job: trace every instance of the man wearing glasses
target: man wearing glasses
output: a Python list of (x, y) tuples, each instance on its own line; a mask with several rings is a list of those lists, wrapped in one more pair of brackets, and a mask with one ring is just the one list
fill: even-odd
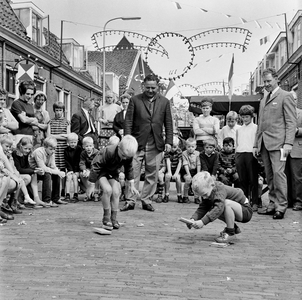
[[(152, 204), (152, 197), (156, 190), (158, 173), (161, 156), (162, 151), (170, 151), (173, 138), (173, 130), (171, 109), (169, 100), (159, 93), (159, 79), (153, 74), (145, 76), (144, 83), (144, 93), (133, 96), (130, 101), (125, 118), (124, 135), (130, 134), (135, 137), (138, 143), (138, 150), (133, 159), (133, 167), (134, 173), (135, 187), (138, 191), (142, 166), (143, 160), (145, 164), (145, 177), (141, 195), (142, 209), (149, 211), (154, 211)], [(136, 195), (131, 195), (127, 192), (126, 197), (127, 201), (121, 211), (133, 210), (136, 203)], [(163, 130), (165, 130), (165, 141), (163, 137)]]

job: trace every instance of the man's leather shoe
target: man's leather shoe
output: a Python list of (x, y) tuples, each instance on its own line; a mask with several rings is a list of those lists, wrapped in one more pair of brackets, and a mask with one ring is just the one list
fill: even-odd
[(60, 199), (56, 201), (53, 201), (57, 204), (65, 205), (69, 203), (65, 201), (64, 201)]
[(14, 220), (14, 217), (12, 215), (4, 213), (5, 212), (0, 211), (0, 217), (7, 220)]
[(135, 206), (135, 204), (131, 203), (126, 203), (120, 210), (121, 212), (130, 210), (134, 210)]
[(265, 209), (261, 210), (258, 209), (257, 213), (263, 215), (274, 215), (275, 214), (275, 210), (269, 210)]
[(153, 212), (155, 210), (151, 204), (147, 204), (143, 202), (142, 203), (142, 209), (145, 210)]
[(279, 211), (278, 211), (273, 215), (273, 219), (283, 219), (284, 217), (284, 213), (283, 213)]
[(295, 203), (293, 206), (293, 210), (296, 211), (298, 211), (302, 210), (302, 205), (300, 204)]

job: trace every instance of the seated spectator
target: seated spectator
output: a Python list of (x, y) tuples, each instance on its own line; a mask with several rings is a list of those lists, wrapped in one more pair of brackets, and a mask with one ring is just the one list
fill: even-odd
[[(79, 169), (80, 158), (82, 150), (81, 146), (78, 145), (78, 135), (73, 132), (67, 135), (67, 146), (64, 150), (64, 155), (66, 167), (66, 194), (65, 201), (75, 203), (79, 201), (78, 196), (78, 183), (80, 168)], [(72, 186), (73, 188), (73, 197), (71, 200), (70, 193)]]
[[(95, 202), (99, 201), (99, 195), (98, 186), (99, 188), (98, 181), (96, 184), (91, 182), (88, 180), (90, 173), (92, 160), (94, 159), (98, 152), (98, 150), (94, 148), (94, 143), (92, 138), (88, 136), (84, 138), (82, 142), (84, 150), (81, 152), (80, 159), (79, 167), (80, 169), (80, 178), (86, 193), (86, 196), (83, 201), (85, 202), (89, 200), (94, 200)], [(88, 194), (87, 192), (91, 190), (92, 187), (94, 190), (94, 194)]]
[[(192, 138), (188, 138), (186, 141), (186, 149), (187, 150), (183, 151), (182, 157), (183, 163), (183, 177), (185, 182), (184, 186), (183, 197), (183, 202), (188, 204), (189, 200), (189, 191), (192, 181), (193, 176), (200, 172), (201, 168), (200, 157), (199, 158), (200, 153), (196, 150), (196, 140)], [(197, 194), (194, 198), (194, 202), (197, 204), (201, 203), (200, 202), (199, 197)]]
[(219, 163), (218, 172), (218, 180), (225, 184), (226, 185), (232, 186), (233, 183), (235, 187), (239, 187), (239, 178), (236, 167), (235, 156), (235, 148), (234, 139), (230, 137), (228, 137), (223, 139), (223, 147), (220, 152), (219, 155), (219, 160), (218, 165)]
[(21, 177), (24, 179), (29, 175), (31, 177), (30, 181), (30, 185), (33, 193), (34, 200), (36, 204), (44, 207), (48, 207), (48, 204), (40, 200), (38, 190), (38, 186), (37, 175), (44, 175), (43, 169), (39, 168), (34, 169), (30, 167), (29, 162), (29, 156), (33, 148), (33, 144), (32, 140), (28, 137), (23, 137), (18, 143), (15, 150), (13, 151), (12, 155), (14, 162), (14, 164)]
[(178, 137), (174, 136), (173, 139), (173, 144), (170, 152), (165, 152), (164, 155), (166, 165), (165, 182), (165, 196), (163, 202), (169, 202), (169, 198), (170, 184), (171, 180), (174, 180), (176, 182), (177, 198), (178, 203), (183, 203), (182, 197), (181, 194), (181, 181), (180, 172), (182, 165), (182, 151), (179, 147), (179, 141)]
[(31, 153), (29, 157), (29, 163), (30, 167), (34, 169), (39, 168), (44, 172), (44, 175), (38, 175), (38, 180), (42, 180), (42, 201), (46, 203), (51, 207), (58, 207), (58, 204), (66, 204), (68, 203), (60, 199), (60, 178), (65, 178), (65, 172), (61, 171), (56, 167), (54, 154), (57, 146), (57, 142), (55, 138), (49, 135), (43, 142), (43, 146), (38, 148)]
[(200, 154), (201, 171), (206, 171), (216, 178), (217, 173), (218, 169), (218, 159), (219, 157), (218, 152), (215, 151), (216, 145), (216, 141), (213, 137), (209, 139), (204, 141), (203, 144), (204, 149)]
[(14, 164), (14, 161), (11, 156), (12, 152), (11, 148), (13, 144), (13, 140), (8, 136), (3, 136), (0, 140), (1, 145), (4, 153), (9, 160), (14, 171), (13, 173), (8, 169), (4, 167), (2, 170), (3, 173), (8, 176), (16, 183), (16, 190), (12, 189), (12, 186), (14, 186), (13, 182), (10, 183), (10, 187), (7, 189), (11, 189), (11, 192), (7, 192), (11, 195), (7, 203), (4, 207), (8, 209), (10, 208), (13, 213), (22, 213), (18, 209), (18, 205), (17, 201), (20, 191), (22, 191), (24, 196), (24, 203), (34, 205), (37, 203), (31, 199), (28, 193), (26, 186), (30, 183), (31, 179), (30, 175), (24, 175), (21, 177)]
[(8, 95), (7, 91), (3, 89), (0, 89), (0, 137), (5, 135), (9, 135), (14, 141), (14, 135), (13, 137), (12, 130), (18, 129), (18, 125), (19, 126), (17, 121), (11, 113), (10, 110), (6, 108), (7, 95)]
[(236, 145), (236, 130), (241, 127), (241, 126), (237, 124), (238, 118), (238, 116), (236, 112), (234, 111), (230, 111), (226, 116), (226, 125), (219, 131), (218, 136), (218, 145), (220, 149), (223, 147), (223, 141), (226, 137), (230, 137), (233, 138), (234, 142), (234, 145)]

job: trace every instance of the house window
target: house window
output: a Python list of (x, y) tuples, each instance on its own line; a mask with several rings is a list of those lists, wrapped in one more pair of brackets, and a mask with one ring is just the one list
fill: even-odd
[(15, 84), (16, 84), (15, 79), (15, 72), (11, 71), (13, 70), (7, 69), (6, 70), (6, 88), (7, 92), (11, 94), (15, 94), (16, 93)]
[(33, 12), (32, 13), (32, 39), (37, 45), (41, 45), (41, 32), (42, 20), (38, 15)]
[(71, 118), (71, 109), (70, 104), (71, 100), (70, 102), (71, 96), (70, 98), (70, 93), (66, 91), (64, 91), (63, 98), (64, 96), (64, 100), (63, 102), (65, 106), (65, 116), (70, 122)]

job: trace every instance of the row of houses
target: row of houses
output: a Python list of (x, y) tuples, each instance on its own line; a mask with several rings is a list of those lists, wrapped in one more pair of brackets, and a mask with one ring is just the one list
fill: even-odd
[[(0, 0), (0, 65), (1, 69), (0, 76), (0, 87), (5, 89), (9, 92), (8, 107), (18, 96), (18, 81), (16, 77), (20, 65), (34, 66), (34, 81), (38, 90), (42, 90), (49, 97), (45, 107), (52, 115), (52, 106), (54, 102), (59, 101), (64, 102), (66, 109), (66, 117), (70, 120), (73, 113), (79, 110), (85, 97), (92, 97), (98, 101), (102, 100), (103, 72), (103, 55), (101, 51), (89, 51), (72, 38), (59, 38), (49, 30), (50, 26), (50, 17), (32, 2), (26, 2), (14, 3), (9, 0)], [(152, 71), (144, 61), (141, 52), (135, 49), (125, 36), (113, 50), (106, 53), (106, 90), (110, 90), (118, 97), (125, 91), (134, 94), (141, 92), (141, 78)]]
[(266, 53), (264, 57), (251, 76), (250, 81), (250, 90), (251, 94), (255, 94), (262, 90), (263, 84), (262, 74), (263, 70), (269, 67), (274, 67), (277, 71), (281, 88), (288, 91), (294, 90), (298, 96), (298, 107), (302, 109), (302, 34), (302, 10), (298, 10), (291, 21), (289, 22), (287, 30), (280, 32)]

